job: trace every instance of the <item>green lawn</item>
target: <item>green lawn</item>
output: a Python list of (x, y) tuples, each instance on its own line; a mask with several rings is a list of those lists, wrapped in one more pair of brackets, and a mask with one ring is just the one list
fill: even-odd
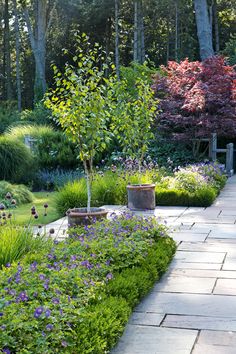
[[(34, 195), (34, 199), (32, 203), (29, 203), (18, 206), (14, 211), (13, 219), (17, 224), (22, 225), (28, 225), (29, 221), (33, 225), (43, 224), (47, 224), (59, 218), (61, 216), (57, 213), (56, 208), (55, 197), (58, 192), (36, 192), (32, 194)], [(37, 220), (31, 215), (31, 207), (34, 205), (39, 216)], [(48, 205), (47, 212), (47, 216), (44, 216), (44, 205), (46, 202)]]

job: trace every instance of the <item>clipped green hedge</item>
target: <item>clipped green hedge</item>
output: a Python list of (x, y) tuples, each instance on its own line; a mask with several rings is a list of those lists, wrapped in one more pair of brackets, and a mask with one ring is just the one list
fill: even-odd
[(105, 354), (115, 345), (127, 322), (132, 309), (147, 292), (166, 269), (176, 250), (175, 242), (166, 235), (165, 228), (155, 221), (136, 217), (127, 214), (109, 221), (100, 222), (73, 230), (69, 238), (62, 242), (56, 242), (51, 249), (28, 254), (20, 263), (4, 268), (0, 273), (0, 351), (8, 350), (14, 353), (36, 353), (40, 354), (61, 353)]
[(164, 189), (157, 186), (155, 191), (156, 197), (156, 204), (162, 206), (191, 206), (206, 207), (211, 205), (214, 201), (217, 195), (217, 191), (214, 188), (208, 187), (198, 189), (193, 193), (189, 193), (191, 192), (185, 190), (171, 189)]

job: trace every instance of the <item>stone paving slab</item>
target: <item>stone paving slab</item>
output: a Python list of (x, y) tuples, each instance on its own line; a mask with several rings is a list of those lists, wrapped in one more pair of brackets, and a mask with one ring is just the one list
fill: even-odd
[(119, 342), (116, 348), (111, 351), (112, 354), (178, 354), (189, 354), (194, 343), (196, 339), (198, 332), (193, 330), (178, 329), (164, 328), (158, 327), (160, 328), (153, 327), (128, 325), (124, 334), (122, 338)]
[(232, 295), (236, 295), (236, 279), (217, 279), (216, 285), (214, 290), (214, 294)]
[(136, 310), (140, 312), (164, 313), (168, 314), (187, 315), (218, 317), (223, 317), (236, 318), (236, 296), (211, 295), (175, 293), (166, 293), (162, 292), (158, 293), (152, 291), (143, 301), (142, 303), (138, 305)]
[(225, 257), (226, 253), (224, 252), (217, 252), (219, 253), (213, 252), (209, 252), (181, 251), (177, 251), (175, 257), (176, 260), (180, 260), (183, 262), (190, 262), (195, 263), (193, 262), (200, 263), (222, 263)]
[(176, 268), (172, 268), (166, 273), (170, 276), (178, 277), (177, 276), (191, 277), (205, 278), (203, 277), (209, 278), (220, 279), (218, 278), (229, 279), (236, 279), (236, 271), (219, 270), (203, 269), (186, 269)]
[(225, 243), (222, 245), (218, 243), (214, 243), (198, 242), (181, 242), (180, 247), (179, 245), (178, 250), (185, 251), (189, 251), (208, 252), (214, 252), (218, 253), (225, 252), (232, 252), (234, 249), (235, 251), (235, 257), (236, 255), (236, 246), (232, 246), (232, 244), (228, 243), (230, 244)]
[(159, 326), (164, 318), (165, 316), (165, 314), (159, 314), (153, 313), (133, 312), (133, 314), (132, 314), (129, 322), (133, 325), (154, 326)]
[[(227, 331), (236, 331), (236, 318), (220, 317), (195, 316), (177, 315), (167, 315), (161, 325), (163, 327), (176, 328), (195, 329), (202, 330)], [(206, 354), (203, 351), (202, 354)], [(217, 334), (214, 332), (215, 336)]]
[[(215, 280), (214, 278), (210, 278), (204, 277), (203, 278), (197, 277), (190, 277), (180, 276), (176, 277), (174, 276), (170, 276), (164, 278), (158, 283), (154, 286), (153, 291), (161, 292), (182, 293), (194, 293), (198, 294), (203, 293), (203, 294), (212, 293), (215, 284)], [(191, 284), (191, 286), (188, 285)]]
[(198, 338), (197, 342), (194, 348), (193, 353), (194, 354), (235, 354), (236, 350), (236, 333), (221, 331), (216, 331), (202, 330)]
[(203, 234), (199, 233), (183, 232), (173, 232), (175, 233), (170, 233), (170, 235), (176, 242), (183, 241), (190, 241), (194, 242), (201, 241), (205, 241), (208, 235), (207, 233)]
[(171, 264), (170, 263), (169, 269), (179, 269), (177, 268), (185, 269), (192, 269), (205, 270), (203, 269), (212, 270), (219, 270), (222, 268), (222, 264), (220, 263), (208, 263), (200, 262), (202, 263), (196, 262), (182, 262), (184, 261), (174, 259)]

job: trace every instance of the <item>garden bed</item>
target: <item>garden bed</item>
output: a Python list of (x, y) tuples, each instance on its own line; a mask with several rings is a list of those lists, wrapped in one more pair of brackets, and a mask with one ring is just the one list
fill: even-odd
[(59, 352), (74, 353), (90, 353), (103, 354), (108, 352), (115, 344), (122, 333), (125, 325), (133, 308), (151, 288), (156, 280), (166, 271), (167, 267), (175, 252), (176, 247), (174, 241), (166, 235), (165, 228), (153, 221), (128, 215), (121, 216), (109, 221), (105, 221), (74, 230), (68, 239), (61, 243), (56, 242), (50, 250), (46, 249), (40, 252), (26, 255), (19, 264), (8, 265), (0, 273), (0, 349), (8, 353), (55, 353)]

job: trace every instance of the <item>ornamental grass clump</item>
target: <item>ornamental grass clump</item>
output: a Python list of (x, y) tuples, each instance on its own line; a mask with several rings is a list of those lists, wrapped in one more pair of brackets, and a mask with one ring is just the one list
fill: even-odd
[[(133, 307), (147, 292), (155, 281), (165, 270), (175, 251), (175, 244), (172, 239), (168, 238), (164, 227), (151, 220), (135, 217), (127, 214), (120, 217), (114, 216), (113, 220), (106, 220), (76, 229), (70, 230), (70, 237), (60, 243), (56, 241), (50, 249), (27, 255), (18, 264), (14, 264), (3, 269), (0, 274), (0, 349), (12, 352), (54, 353), (59, 352), (88, 354), (96, 351), (96, 354), (103, 354), (109, 351), (121, 334)], [(129, 284), (131, 280), (135, 287), (135, 294), (129, 295)]]

